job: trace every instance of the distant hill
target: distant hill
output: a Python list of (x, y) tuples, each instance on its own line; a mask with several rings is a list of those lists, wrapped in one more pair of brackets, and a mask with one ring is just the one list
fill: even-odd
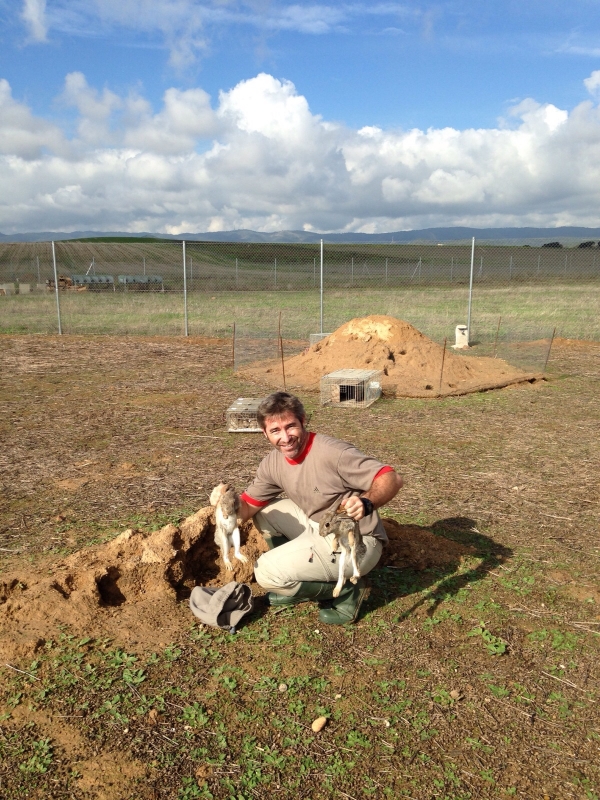
[(0, 242), (39, 242), (44, 241), (122, 239), (133, 241), (140, 239), (163, 240), (246, 242), (318, 243), (322, 238), (325, 242), (346, 243), (462, 243), (470, 241), (473, 236), (480, 242), (484, 241), (493, 244), (525, 244), (538, 245), (550, 241), (559, 241), (564, 244), (574, 244), (580, 241), (593, 239), (600, 240), (600, 228), (566, 227), (552, 228), (534, 228), (530, 227), (494, 228), (447, 227), (373, 234), (355, 233), (324, 234), (302, 231), (283, 231), (267, 233), (248, 230), (196, 233), (183, 233), (177, 235), (110, 231), (34, 232), (8, 235), (0, 234)]

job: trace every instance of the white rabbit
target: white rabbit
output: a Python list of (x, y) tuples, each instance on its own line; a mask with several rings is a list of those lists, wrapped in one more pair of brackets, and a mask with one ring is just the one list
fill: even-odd
[(210, 497), (210, 504), (215, 507), (215, 541), (221, 552), (227, 570), (234, 570), (229, 557), (230, 546), (234, 546), (234, 557), (243, 563), (247, 563), (247, 557), (240, 552), (240, 533), (237, 520), (237, 516), (240, 506), (239, 496), (232, 485), (225, 483), (221, 483), (212, 490)]
[(336, 552), (341, 546), (341, 555), (339, 563), (338, 581), (333, 591), (333, 596), (338, 597), (345, 582), (345, 572), (346, 558), (351, 557), (354, 572), (349, 581), (355, 584), (361, 576), (359, 563), (366, 553), (366, 548), (360, 531), (358, 522), (349, 517), (344, 508), (340, 506), (336, 509), (327, 511), (319, 522), (319, 534), (324, 537), (331, 533), (335, 535), (332, 544), (332, 552)]

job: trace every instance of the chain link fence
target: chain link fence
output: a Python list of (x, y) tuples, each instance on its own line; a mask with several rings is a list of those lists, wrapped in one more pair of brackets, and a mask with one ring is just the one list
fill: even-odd
[[(237, 325), (241, 359), (244, 339), (270, 340), (269, 349), (277, 348), (280, 311), (282, 338), (308, 341), (309, 335), (320, 332), (321, 245), (317, 244), (218, 242), (189, 242), (134, 239), (114, 241), (64, 241), (54, 243), (59, 291), (55, 293), (52, 243), (0, 244), (0, 295), (0, 330), (4, 332), (57, 333), (57, 298), (65, 334), (115, 334), (232, 336), (234, 321)], [(600, 249), (591, 241), (568, 247), (476, 244), (474, 254), (472, 339), (497, 350), (507, 343), (547, 339), (553, 333), (574, 338), (600, 339), (600, 324), (597, 311), (600, 294)], [(455, 325), (465, 323), (471, 263), (471, 244), (326, 244), (323, 248), (323, 281), (324, 315), (323, 332), (329, 332), (352, 317), (383, 313), (407, 320), (435, 341), (452, 340)]]

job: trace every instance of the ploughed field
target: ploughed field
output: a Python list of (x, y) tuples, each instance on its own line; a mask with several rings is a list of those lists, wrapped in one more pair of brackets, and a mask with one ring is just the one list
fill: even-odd
[[(267, 388), (231, 374), (231, 342), (215, 339), (12, 336), (2, 336), (0, 493), (0, 796), (59, 798), (252, 798), (409, 797), (417, 800), (509, 797), (590, 798), (600, 796), (599, 640), (599, 410), (600, 344), (562, 340), (553, 347), (545, 383), (444, 399), (381, 399), (367, 410), (320, 408), (317, 394), (302, 393), (313, 429), (349, 440), (402, 472), (407, 485), (384, 513), (393, 518), (394, 545), (372, 578), (373, 589), (360, 623), (350, 628), (320, 628), (314, 604), (274, 614), (258, 598), (256, 611), (236, 636), (196, 625), (185, 603), (194, 568), (207, 577), (198, 561), (187, 565), (186, 581), (164, 587), (146, 571), (138, 593), (123, 581), (121, 594), (104, 591), (93, 613), (61, 614), (96, 561), (133, 557), (116, 535), (133, 528), (127, 547), (161, 540), (194, 530), (188, 517), (207, 505), (211, 488), (223, 478), (243, 489), (268, 447), (262, 436), (226, 433), (225, 410), (238, 396), (261, 397)], [(207, 541), (201, 556), (208, 564), (214, 556), (204, 514)], [(328, 723), (316, 734), (310, 724), (322, 715)]]

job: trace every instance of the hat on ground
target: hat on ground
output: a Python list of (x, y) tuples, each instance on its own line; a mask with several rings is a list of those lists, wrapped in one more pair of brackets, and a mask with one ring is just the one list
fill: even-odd
[(227, 630), (231, 633), (235, 633), (236, 627), (244, 616), (253, 610), (254, 602), (250, 587), (245, 584), (233, 581), (221, 587), (210, 587), (196, 586), (192, 591), (189, 602), (192, 613), (205, 624)]

